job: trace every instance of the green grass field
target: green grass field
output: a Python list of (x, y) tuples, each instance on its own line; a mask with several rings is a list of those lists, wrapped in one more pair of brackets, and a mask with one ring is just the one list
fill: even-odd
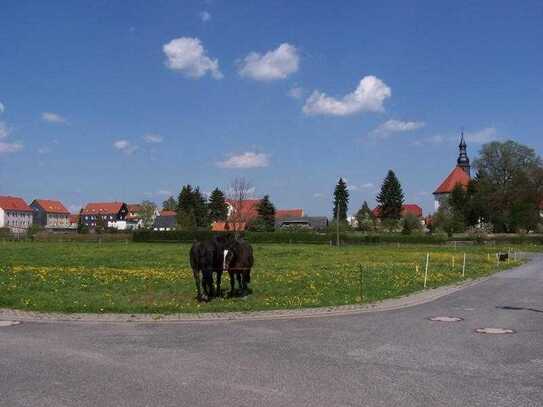
[[(243, 311), (340, 305), (374, 301), (403, 295), (423, 289), (425, 257), (427, 252), (431, 253), (427, 287), (436, 287), (462, 280), (462, 254), (467, 253), (466, 279), (487, 275), (496, 270), (495, 252), (506, 248), (479, 246), (457, 248), (416, 245), (399, 247), (395, 245), (332, 247), (320, 245), (278, 245), (270, 244), (254, 245), (256, 263), (253, 270), (251, 288), (255, 292), (246, 299), (218, 299), (206, 304), (199, 304), (195, 299), (195, 290), (188, 258), (189, 244), (115, 243), (66, 243), (0, 242), (0, 307), (30, 310), (73, 312), (167, 313), (190, 312)], [(229, 288), (229, 279), (227, 273), (223, 277), (223, 288)], [(512, 262), (500, 268), (509, 267), (519, 263)], [(516, 246), (516, 250), (527, 250)]]

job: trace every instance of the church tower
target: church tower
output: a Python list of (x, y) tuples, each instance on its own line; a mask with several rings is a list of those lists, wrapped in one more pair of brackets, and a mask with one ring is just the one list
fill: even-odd
[(465, 171), (468, 176), (471, 176), (470, 171), (470, 161), (467, 155), (467, 146), (464, 138), (464, 134), (462, 130), (461, 137), (461, 138), (459, 146), (459, 156), (457, 162), (457, 166), (461, 168)]

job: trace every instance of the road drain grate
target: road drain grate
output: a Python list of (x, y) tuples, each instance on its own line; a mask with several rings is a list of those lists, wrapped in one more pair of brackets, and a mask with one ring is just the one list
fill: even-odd
[(15, 326), (21, 324), (21, 322), (19, 321), (1, 320), (0, 321), (0, 328), (2, 327), (6, 327)]
[(516, 333), (513, 329), (501, 328), (479, 328), (474, 330), (476, 333), (485, 334), (512, 334)]
[(435, 317), (431, 317), (427, 318), (431, 321), (442, 322), (458, 322), (463, 321), (463, 318), (459, 317), (447, 316), (433, 316)]

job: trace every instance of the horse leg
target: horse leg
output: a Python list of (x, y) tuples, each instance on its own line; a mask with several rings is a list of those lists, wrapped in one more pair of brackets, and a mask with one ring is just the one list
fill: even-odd
[(252, 289), (250, 289), (248, 285), (250, 282), (250, 272), (251, 270), (249, 269), (244, 272), (244, 288), (247, 293), (248, 294), (252, 294)]
[(221, 287), (222, 271), (218, 271), (217, 274), (217, 278), (216, 276), (217, 281), (216, 294), (217, 297), (222, 297)]
[(237, 282), (238, 288), (237, 292), (238, 296), (241, 296), (242, 292), (242, 276), (240, 271), (238, 271), (235, 273)]
[(230, 271), (228, 271), (230, 280), (230, 291), (228, 295), (231, 298), (235, 296), (235, 277), (234, 272)]
[(200, 271), (198, 270), (193, 270), (193, 276), (194, 278), (197, 291), (197, 297), (196, 297), (198, 301), (205, 301), (206, 299), (202, 294), (202, 282), (200, 276)]
[(212, 296), (212, 274), (207, 271), (203, 273), (203, 287), (204, 295), (206, 296), (205, 301), (209, 300)]

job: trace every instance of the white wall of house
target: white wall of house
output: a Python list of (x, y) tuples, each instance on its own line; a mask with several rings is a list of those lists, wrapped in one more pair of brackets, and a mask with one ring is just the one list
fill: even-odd
[(0, 228), (5, 227), (5, 216), (4, 211), (1, 207), (0, 209)]
[(9, 227), (12, 232), (17, 234), (24, 233), (32, 226), (32, 219), (33, 217), (32, 212), (28, 212), (7, 210), (1, 210), (2, 215), (2, 219), (0, 223), (3, 227)]
[(46, 228), (68, 228), (70, 225), (69, 221), (69, 217), (68, 215), (60, 214), (47, 214), (47, 223)]

